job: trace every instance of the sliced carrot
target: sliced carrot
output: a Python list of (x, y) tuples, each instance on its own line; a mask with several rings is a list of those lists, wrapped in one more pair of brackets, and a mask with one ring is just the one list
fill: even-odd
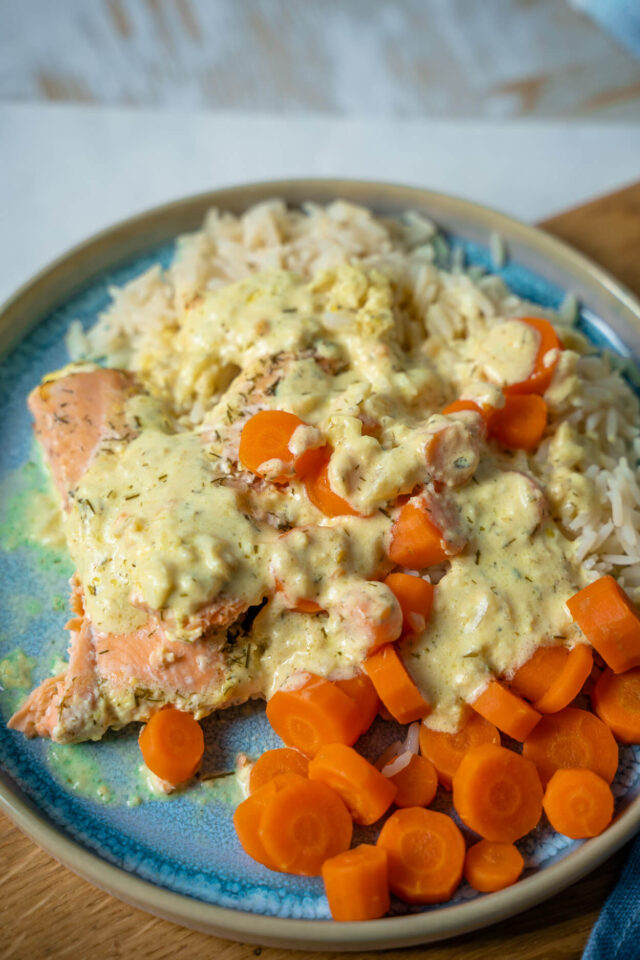
[(557, 353), (551, 362), (545, 364), (545, 356), (552, 350), (562, 351), (563, 346), (554, 328), (548, 320), (538, 317), (524, 317), (522, 318), (513, 318), (536, 329), (540, 336), (540, 341), (532, 373), (524, 380), (514, 384), (506, 385), (503, 389), (505, 394), (537, 394), (542, 395), (550, 384), (558, 361)]
[(392, 892), (408, 903), (437, 903), (449, 900), (459, 884), (462, 874), (465, 852), (465, 844), (461, 832), (452, 819), (444, 814), (418, 807), (412, 807), (395, 811), (384, 823), (376, 844), (386, 849), (388, 856), (389, 885)]
[(535, 765), (531, 761), (508, 749), (490, 744), (484, 744), (469, 751), (463, 758), (453, 778), (453, 803), (460, 817), (467, 826), (486, 839), (511, 843), (523, 836), (535, 827), (541, 816), (543, 791)]
[(286, 773), (295, 773), (306, 778), (308, 771), (308, 758), (293, 748), (284, 747), (265, 751), (254, 763), (250, 773), (249, 786), (251, 795), (276, 776)]
[(534, 704), (534, 708), (539, 712), (544, 714), (555, 713), (569, 705), (580, 692), (591, 672), (593, 665), (593, 655), (590, 647), (586, 644), (578, 644), (570, 650), (566, 663), (560, 673), (541, 697)]
[(391, 531), (391, 538), (388, 554), (393, 563), (415, 569), (420, 569), (439, 564), (450, 558), (445, 549), (445, 543), (442, 532), (432, 521), (426, 503), (422, 500), (409, 500), (403, 505)]
[(489, 424), (489, 434), (503, 446), (510, 449), (534, 450), (539, 444), (543, 437), (547, 422), (547, 406), (543, 398), (536, 394), (518, 395), (505, 396), (505, 403), (503, 407), (495, 411)]
[(307, 876), (320, 875), (322, 864), (328, 859), (349, 848), (352, 834), (352, 820), (345, 805), (337, 793), (324, 782), (304, 779), (286, 786), (269, 799), (261, 816), (258, 833), (266, 854), (280, 871)]
[(334, 681), (336, 687), (346, 694), (355, 702), (359, 715), (361, 727), (360, 734), (367, 731), (377, 716), (380, 706), (380, 700), (374, 686), (366, 674), (359, 674), (349, 679)]
[(516, 672), (509, 684), (511, 688), (517, 695), (532, 701), (538, 700), (552, 685), (562, 670), (567, 660), (569, 653), (568, 649), (561, 645), (538, 647), (530, 658)]
[(635, 744), (640, 743), (640, 669), (636, 668), (621, 674), (615, 674), (608, 670), (604, 671), (596, 683), (591, 694), (592, 707), (600, 718), (612, 732), (618, 741)]
[(307, 449), (294, 460), (294, 469), (296, 476), (303, 481), (308, 475), (319, 471), (322, 467), (327, 457), (327, 444), (320, 447)]
[(441, 414), (446, 415), (463, 411), (472, 411), (480, 414), (487, 425), (491, 419), (495, 410), (491, 407), (481, 405), (472, 400), (462, 399), (458, 399), (441, 410)]
[(480, 841), (469, 848), (466, 855), (464, 869), (465, 878), (473, 888), (481, 892), (492, 892), (506, 888), (516, 882), (522, 872), (524, 865), (523, 857), (513, 843), (485, 840)]
[(364, 668), (384, 705), (398, 723), (408, 723), (425, 717), (431, 712), (431, 708), (408, 673), (395, 647), (391, 644), (388, 644), (364, 661)]
[(451, 789), (453, 777), (464, 755), (472, 748), (486, 743), (500, 745), (500, 735), (495, 725), (478, 714), (470, 711), (467, 719), (460, 731), (454, 734), (433, 730), (422, 724), (420, 730), (420, 749), (423, 756), (431, 761), (436, 769), (439, 781), (445, 788)]
[(403, 633), (408, 634), (422, 633), (430, 615), (433, 603), (435, 587), (429, 582), (418, 576), (398, 572), (389, 574), (383, 581), (392, 591), (396, 597), (402, 610), (403, 620)]
[(312, 676), (303, 686), (294, 690), (278, 690), (267, 703), (266, 715), (274, 730), (288, 746), (293, 747), (310, 757), (314, 756), (323, 745), (329, 743), (340, 743), (353, 744), (360, 734), (361, 724), (359, 712), (355, 702), (334, 684), (319, 677)]
[(402, 808), (409, 807), (427, 807), (433, 800), (436, 794), (438, 783), (438, 777), (434, 765), (424, 757), (416, 754), (411, 754), (408, 763), (395, 773), (391, 774), (386, 773), (390, 766), (398, 757), (395, 757), (381, 769), (382, 774), (390, 780), (397, 790), (394, 800), (395, 805)]
[(523, 744), (523, 756), (535, 763), (544, 786), (557, 769), (581, 768), (591, 769), (609, 783), (613, 780), (618, 766), (618, 747), (611, 731), (598, 717), (588, 711), (575, 708), (567, 707), (557, 713), (545, 715)]
[(234, 826), (239, 840), (245, 852), (256, 861), (274, 870), (278, 869), (266, 852), (259, 836), (259, 830), (260, 822), (268, 801), (280, 790), (291, 783), (301, 779), (297, 774), (289, 772), (276, 775), (254, 792), (245, 800), (238, 805), (234, 813)]
[(327, 784), (342, 798), (355, 822), (364, 825), (369, 825), (377, 821), (386, 811), (393, 801), (397, 791), (396, 786), (370, 763), (352, 748), (339, 743), (323, 746), (309, 764), (309, 779), (319, 780)]
[(587, 639), (608, 665), (616, 673), (620, 673), (640, 665), (640, 618), (628, 597), (613, 577), (607, 575), (588, 585), (567, 601), (567, 606), (572, 617)]
[(502, 732), (516, 740), (523, 741), (532, 731), (540, 719), (540, 714), (522, 699), (514, 694), (497, 681), (492, 680), (482, 693), (471, 705), (474, 710), (497, 727)]
[(204, 735), (200, 725), (191, 714), (170, 706), (162, 709), (152, 716), (139, 734), (139, 744), (145, 764), (155, 775), (173, 784), (178, 784), (186, 781), (194, 775), (201, 763), (204, 751)]
[(613, 815), (614, 803), (613, 795), (607, 782), (591, 770), (579, 768), (557, 770), (551, 778), (545, 792), (543, 802), (544, 809), (552, 826), (557, 832), (575, 839), (592, 837), (601, 833), (610, 823)]
[[(279, 410), (263, 410), (251, 417), (245, 424), (241, 433), (239, 448), (239, 459), (244, 467), (259, 476), (267, 476), (275, 482), (284, 483), (292, 478), (294, 457), (288, 446), (294, 431), (304, 423), (294, 414)], [(291, 468), (276, 476), (265, 473), (261, 468), (264, 463), (276, 459)]]
[(311, 598), (293, 597), (289, 595), (285, 585), (276, 577), (275, 582), (276, 591), (282, 595), (282, 599), (287, 609), (303, 613), (314, 613), (323, 611), (321, 605)]
[(388, 912), (390, 905), (388, 878), (388, 859), (386, 849), (369, 844), (362, 844), (324, 861), (322, 868), (322, 874), (326, 894), (333, 919), (339, 921), (362, 921), (380, 918)]
[(306, 475), (304, 480), (307, 495), (312, 504), (326, 516), (331, 517), (346, 515), (358, 516), (358, 512), (346, 500), (335, 493), (331, 487), (328, 472), (331, 453), (331, 448), (325, 448), (324, 455)]

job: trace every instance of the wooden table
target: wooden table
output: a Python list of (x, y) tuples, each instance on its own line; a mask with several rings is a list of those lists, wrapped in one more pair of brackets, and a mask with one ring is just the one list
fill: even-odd
[[(4, 960), (55, 958), (115, 960), (136, 956), (142, 960), (174, 960), (179, 956), (192, 960), (249, 960), (259, 956), (264, 960), (327, 960), (340, 954), (313, 954), (237, 944), (181, 928), (123, 904), (72, 874), (27, 839), (7, 818), (0, 814), (0, 952)], [(416, 948), (386, 952), (387, 960), (417, 960), (428, 950), (429, 960), (572, 960), (579, 958), (600, 908), (615, 883), (626, 854), (626, 847), (592, 874), (549, 901), (517, 917), (487, 929), (426, 948)], [(640, 295), (640, 183), (546, 222), (543, 226), (593, 257)], [(351, 954), (357, 960), (379, 956), (375, 954)]]

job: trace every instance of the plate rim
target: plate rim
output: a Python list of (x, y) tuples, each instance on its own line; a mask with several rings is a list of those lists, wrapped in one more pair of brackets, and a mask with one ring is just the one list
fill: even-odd
[[(321, 950), (387, 949), (425, 943), (466, 933), (514, 915), (540, 903), (595, 869), (640, 829), (640, 799), (639, 795), (603, 834), (586, 842), (547, 868), (502, 891), (427, 912), (347, 924), (330, 921), (274, 917), (215, 905), (160, 887), (102, 859), (52, 823), (23, 793), (4, 771), (0, 777), (0, 807), (21, 830), (49, 854), (84, 879), (133, 906), (185, 926), (222, 937), (267, 946)], [(414, 207), (445, 207), (451, 214), (502, 233), (536, 251), (547, 262), (553, 262), (576, 276), (620, 310), (630, 325), (640, 330), (640, 302), (627, 288), (597, 264), (542, 229), (530, 225), (478, 203), (420, 187), (357, 179), (300, 178), (241, 184), (196, 194), (152, 207), (96, 233), (77, 244), (31, 277), (0, 308), (0, 356), (4, 356), (48, 313), (102, 273), (195, 227), (210, 206), (239, 210), (275, 195), (294, 205), (310, 198), (324, 202), (338, 197), (370, 207), (380, 200), (397, 211)]]

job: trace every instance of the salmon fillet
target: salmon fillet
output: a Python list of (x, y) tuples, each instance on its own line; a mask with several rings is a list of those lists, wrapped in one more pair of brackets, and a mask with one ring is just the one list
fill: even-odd
[[(75, 581), (71, 605), (77, 616), (66, 625), (70, 631), (69, 667), (65, 673), (42, 682), (9, 721), (9, 727), (23, 732), (28, 736), (44, 736), (63, 743), (99, 738), (111, 726), (119, 727), (136, 720), (145, 720), (165, 703), (181, 705), (200, 718), (217, 708), (242, 701), (256, 694), (255, 685), (237, 676), (236, 666), (245, 654), (238, 655), (238, 636), (242, 634), (240, 623), (232, 632), (227, 629), (247, 612), (247, 603), (223, 597), (202, 608), (194, 618), (201, 636), (191, 643), (169, 639), (158, 613), (150, 611), (148, 621), (132, 632), (120, 635), (96, 632), (85, 612), (81, 589)], [(133, 377), (120, 371), (99, 368), (75, 373), (40, 384), (29, 397), (29, 407), (34, 416), (36, 435), (40, 441), (64, 506), (68, 509), (75, 487), (104, 442), (130, 442), (137, 434), (136, 425), (127, 421), (126, 402), (139, 390)]]

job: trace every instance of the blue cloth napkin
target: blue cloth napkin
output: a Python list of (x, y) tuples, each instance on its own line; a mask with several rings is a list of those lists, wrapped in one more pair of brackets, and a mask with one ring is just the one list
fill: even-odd
[(590, 16), (621, 43), (640, 58), (640, 0), (571, 0), (572, 5)]
[(608, 898), (592, 931), (581, 960), (640, 960), (640, 837), (638, 837), (633, 846), (617, 885)]

